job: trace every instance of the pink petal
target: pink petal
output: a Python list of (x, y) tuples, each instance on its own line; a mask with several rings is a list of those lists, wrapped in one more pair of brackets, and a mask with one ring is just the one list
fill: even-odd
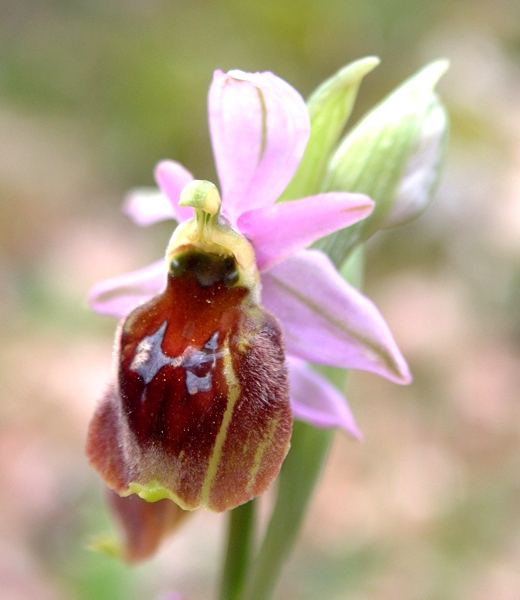
[(141, 226), (146, 226), (162, 220), (175, 218), (174, 212), (171, 203), (166, 195), (154, 188), (136, 188), (127, 194), (124, 201), (122, 209), (135, 223)]
[(271, 205), (279, 196), (291, 179), (302, 157), (310, 132), (310, 119), (305, 103), (299, 93), (283, 80), (268, 72), (251, 74), (235, 70), (227, 74), (216, 70), (209, 93), (209, 121), (216, 164), (222, 189), (223, 208), (233, 223), (242, 211)]
[(288, 357), (291, 403), (294, 417), (320, 428), (339, 427), (344, 429), (357, 439), (362, 439), (362, 434), (357, 425), (345, 398), (328, 380), (306, 365), (304, 361)]
[(158, 163), (154, 171), (155, 178), (161, 190), (170, 200), (175, 218), (180, 222), (191, 218), (193, 214), (193, 209), (189, 207), (178, 206), (181, 193), (184, 187), (193, 180), (193, 175), (178, 162), (170, 160), (165, 160)]
[(241, 232), (250, 238), (255, 249), (257, 264), (260, 270), (270, 268), (296, 252), (308, 246), (316, 240), (330, 233), (348, 226), (366, 217), (373, 210), (374, 202), (367, 196), (360, 194), (352, 194), (340, 192), (330, 192), (304, 198), (300, 200), (280, 203), (267, 207), (245, 212), (238, 218), (238, 226)]
[(88, 300), (92, 309), (99, 313), (114, 316), (119, 318), (129, 313), (134, 307), (158, 294), (164, 287), (166, 280), (166, 270), (164, 258), (142, 269), (121, 275), (96, 283), (90, 291)]
[(328, 257), (323, 252), (312, 250), (303, 250), (262, 274), (263, 291), (262, 296), (263, 304), (281, 320), (284, 329), (287, 352), (308, 361), (341, 367), (372, 371), (398, 383), (409, 383), (411, 379), (408, 367), (397, 346), (383, 318), (373, 303), (341, 277)]

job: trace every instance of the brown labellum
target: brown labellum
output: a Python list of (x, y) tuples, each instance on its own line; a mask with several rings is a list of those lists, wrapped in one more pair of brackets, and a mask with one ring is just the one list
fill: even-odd
[(117, 379), (98, 408), (90, 428), (87, 451), (91, 461), (112, 488), (122, 495), (137, 493), (144, 499), (153, 501), (168, 497), (188, 511), (203, 506), (219, 512), (232, 508), (263, 492), (275, 477), (288, 450), (292, 423), (281, 330), (277, 320), (267, 311), (254, 302), (250, 290), (241, 286), (235, 259), (187, 248), (173, 259), (165, 291), (134, 310), (122, 323), (117, 340)]

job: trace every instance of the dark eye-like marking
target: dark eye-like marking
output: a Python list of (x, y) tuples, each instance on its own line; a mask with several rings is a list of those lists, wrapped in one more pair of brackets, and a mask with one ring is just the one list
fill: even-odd
[(226, 287), (230, 288), (237, 284), (239, 279), (239, 273), (238, 268), (235, 261), (233, 259), (233, 264), (231, 269), (227, 273), (224, 279), (224, 283)]
[(190, 273), (194, 276), (200, 286), (206, 288), (222, 281), (226, 287), (232, 287), (238, 282), (239, 276), (238, 268), (234, 257), (230, 256), (224, 257), (213, 254), (204, 253), (198, 250), (190, 249), (171, 258), (169, 268), (170, 274), (174, 277)]

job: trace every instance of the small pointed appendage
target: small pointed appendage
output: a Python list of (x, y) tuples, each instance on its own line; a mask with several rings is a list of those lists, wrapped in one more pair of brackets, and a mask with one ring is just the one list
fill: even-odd
[[(206, 507), (215, 511), (230, 509), (262, 493), (276, 477), (289, 447), (292, 422), (282, 334), (277, 319), (257, 304), (258, 290), (247, 285), (256, 278), (240, 269), (245, 262), (228, 250), (217, 255), (212, 247), (208, 253), (202, 244), (192, 245), (183, 237), (183, 245), (168, 249), (170, 268), (166, 288), (161, 294), (132, 311), (122, 323), (116, 339), (117, 379), (97, 409), (90, 428), (87, 450), (91, 462), (112, 489), (122, 496), (135, 493), (149, 502), (169, 498), (186, 510)], [(219, 232), (219, 247), (227, 238)]]

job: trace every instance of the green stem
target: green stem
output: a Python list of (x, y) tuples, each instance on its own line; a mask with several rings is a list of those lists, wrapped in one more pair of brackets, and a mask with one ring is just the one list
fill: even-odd
[(231, 510), (229, 516), (227, 546), (219, 598), (221, 600), (238, 600), (241, 596), (248, 572), (254, 536), (256, 518), (256, 499)]
[[(307, 508), (320, 475), (333, 437), (333, 431), (325, 429), (318, 429), (297, 420), (294, 424), (291, 440), (291, 449), (282, 466), (279, 477), (276, 501), (258, 557), (250, 569), (250, 559), (254, 528), (254, 508), (252, 502), (231, 511), (228, 537), (228, 545), (219, 600), (270, 600), (284, 565), (291, 552), (296, 541), (304, 519)], [(343, 267), (342, 274), (356, 284), (360, 283), (363, 270), (363, 250), (354, 253)], [(346, 370), (322, 368), (325, 375), (341, 389), (345, 386)]]
[[(277, 498), (259, 555), (253, 566), (247, 590), (246, 600), (270, 600), (285, 562), (289, 556), (296, 541), (309, 503), (318, 480), (333, 437), (333, 431), (328, 429), (318, 429), (299, 421), (295, 421), (291, 441), (291, 449), (282, 466), (279, 477)], [(361, 286), (364, 269), (364, 248), (359, 246), (342, 266), (342, 275), (357, 287)], [(347, 370), (322, 366), (319, 370), (342, 391), (345, 389)]]
[(276, 502), (259, 555), (254, 565), (246, 598), (250, 600), (269, 600), (271, 597), (284, 564), (296, 542), (308, 505), (322, 469), (332, 438), (333, 430), (319, 429), (295, 420), (291, 441), (291, 449), (283, 464), (278, 481), (278, 492)]

